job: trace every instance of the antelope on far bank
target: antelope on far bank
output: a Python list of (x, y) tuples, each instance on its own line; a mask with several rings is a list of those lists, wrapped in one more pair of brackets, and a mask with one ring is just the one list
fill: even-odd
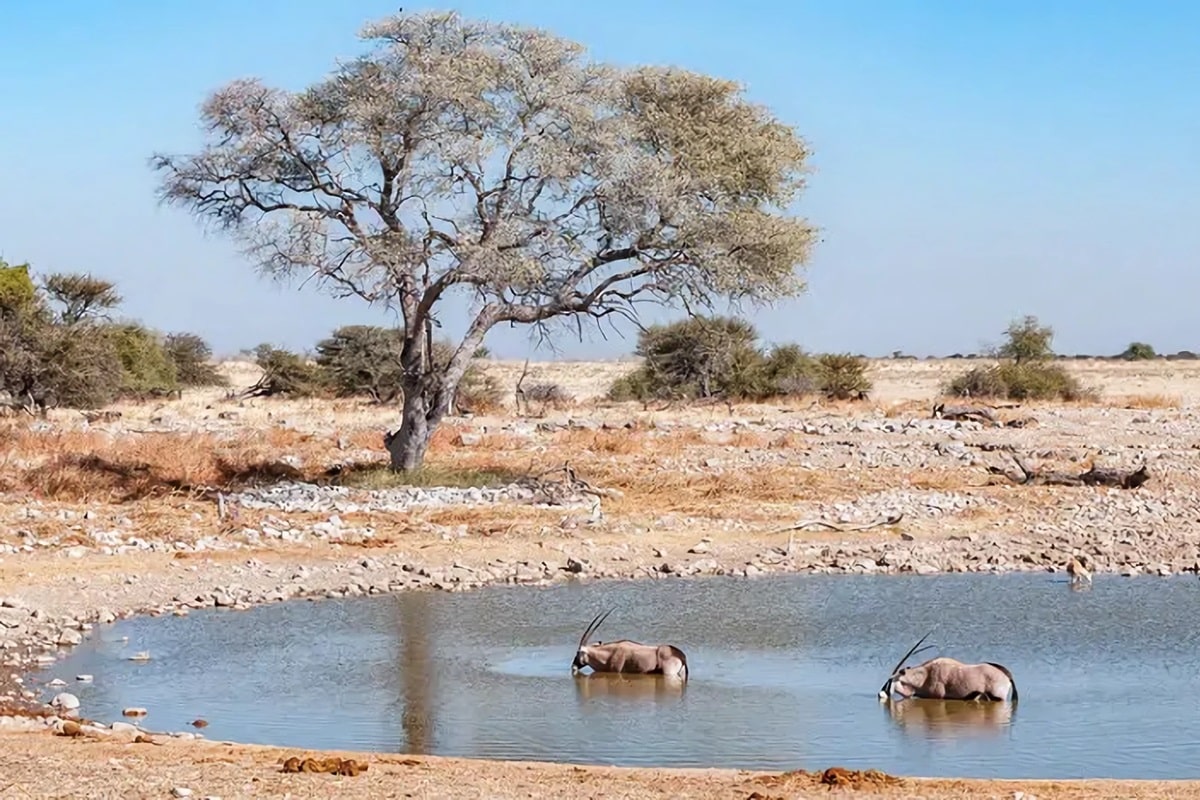
[(948, 657), (938, 657), (912, 667), (903, 667), (904, 662), (918, 649), (928, 635), (927, 633), (896, 665), (879, 693), (881, 699), (888, 700), (894, 691), (903, 698), (912, 697), (922, 699), (1003, 701), (1011, 695), (1012, 702), (1018, 702), (1019, 695), (1012, 673), (1003, 665), (992, 662), (967, 664)]
[(1077, 556), (1071, 558), (1067, 566), (1066, 570), (1070, 577), (1070, 583), (1076, 585), (1086, 583), (1090, 584), (1092, 580), (1092, 575), (1085, 565), (1083, 556)]
[(587, 638), (595, 632), (611, 612), (610, 610), (594, 617), (581, 637), (572, 665), (572, 674), (577, 674), (586, 666), (596, 672), (653, 675), (661, 674), (665, 676), (686, 680), (688, 676), (687, 658), (683, 651), (672, 645), (667, 644), (653, 645), (624, 640), (586, 644)]

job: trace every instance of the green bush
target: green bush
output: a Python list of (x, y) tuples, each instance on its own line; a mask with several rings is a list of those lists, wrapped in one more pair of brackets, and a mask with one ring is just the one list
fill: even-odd
[(765, 355), (756, 344), (757, 335), (751, 323), (738, 319), (697, 317), (668, 325), (652, 326), (640, 335), (637, 353), (645, 359), (638, 368), (614, 381), (607, 394), (608, 399), (616, 401), (659, 399), (692, 399), (718, 397), (733, 400), (763, 400), (775, 397), (820, 394), (836, 399), (857, 398), (871, 389), (871, 383), (866, 376), (867, 362), (863, 357), (835, 354), (812, 357), (795, 344), (775, 346)]
[(189, 333), (172, 333), (165, 337), (164, 348), (168, 357), (174, 365), (178, 382), (183, 387), (223, 386), (228, 385), (228, 379), (220, 373), (211, 360), (212, 352), (210, 347), (202, 337)]
[(331, 388), (326, 372), (319, 366), (310, 362), (298, 354), (263, 343), (254, 349), (255, 363), (264, 372), (257, 383), (246, 391), (247, 395), (258, 396), (287, 395), (293, 397), (309, 397), (322, 396), (330, 393)]
[(401, 358), (404, 340), (402, 331), (377, 326), (351, 325), (339, 328), (316, 345), (316, 363), (325, 371), (328, 381), (340, 396), (354, 396), (367, 395), (379, 402), (390, 402), (400, 396), (402, 375)]
[(168, 354), (160, 337), (152, 331), (136, 323), (106, 325), (100, 328), (113, 347), (121, 367), (120, 391), (122, 396), (137, 397), (176, 391), (179, 387), (175, 365)]
[(1126, 360), (1151, 360), (1157, 357), (1154, 349), (1150, 344), (1142, 342), (1133, 342), (1120, 354), (1119, 358)]
[(987, 367), (977, 367), (951, 381), (946, 389), (952, 395), (986, 398), (997, 398), (1013, 400), (1058, 400), (1072, 401), (1092, 398), (1095, 394), (1081, 385), (1078, 379), (1066, 372), (1064, 368), (1055, 364), (1006, 362)]
[(817, 358), (817, 370), (820, 390), (827, 398), (841, 400), (863, 398), (872, 389), (872, 383), (866, 376), (867, 363), (864, 357), (846, 354), (823, 354)]
[(0, 311), (10, 315), (29, 310), (38, 303), (37, 289), (29, 273), (29, 264), (11, 265), (0, 259)]
[(722, 317), (693, 317), (676, 323), (651, 326), (642, 331), (635, 352), (645, 360), (635, 372), (618, 380), (617, 385), (610, 388), (610, 397), (646, 400), (651, 398), (690, 399), (721, 397), (729, 399), (745, 399), (765, 397), (771, 393), (765, 369), (765, 359), (756, 344), (757, 335), (753, 326), (744, 320)]

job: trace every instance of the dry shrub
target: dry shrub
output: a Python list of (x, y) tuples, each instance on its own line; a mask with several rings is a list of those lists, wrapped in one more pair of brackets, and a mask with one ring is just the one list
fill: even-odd
[(647, 434), (626, 430), (617, 431), (607, 430), (569, 429), (555, 433), (552, 437), (552, 447), (563, 449), (571, 453), (590, 453), (612, 455), (626, 455), (641, 452)]
[(308, 477), (305, 472), (280, 460), (281, 452), (299, 456), (302, 463), (319, 465), (331, 447), (331, 442), (281, 427), (249, 432), (237, 438), (220, 439), (210, 434), (128, 434), (113, 438), (105, 434), (81, 431), (61, 431), (39, 433), (13, 426), (5, 430), (0, 439), (6, 445), (0, 490), (10, 492), (28, 492), (45, 499), (88, 501), (106, 500), (123, 502), (174, 493), (198, 493), (210, 488), (226, 488), (258, 482)]
[(1183, 406), (1183, 400), (1179, 395), (1158, 394), (1135, 395), (1118, 398), (1113, 401), (1112, 405), (1128, 409), (1141, 409), (1145, 410), (1156, 409), (1179, 408)]
[(1096, 392), (1084, 387), (1077, 378), (1058, 365), (1036, 361), (1028, 362), (1011, 361), (985, 367), (976, 367), (964, 374), (952, 379), (946, 388), (947, 393), (956, 397), (997, 398), (1021, 401), (1028, 400), (1052, 400), (1075, 401), (1095, 399)]

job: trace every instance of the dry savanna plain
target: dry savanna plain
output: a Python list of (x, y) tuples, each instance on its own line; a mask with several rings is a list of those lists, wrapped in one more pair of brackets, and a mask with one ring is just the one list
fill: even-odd
[[(116, 406), (107, 413), (57, 410), (40, 420), (18, 415), (0, 419), (0, 676), (0, 798), (57, 797), (224, 797), (390, 797), (796, 798), (850, 793), (886, 797), (1200, 797), (1200, 782), (1081, 782), (938, 780), (830, 770), (807, 773), (634, 769), (362, 753), (337, 755), (367, 765), (333, 772), (286, 772), (286, 759), (333, 755), (222, 742), (87, 716), (88, 709), (40, 705), (35, 665), (62, 655), (97, 626), (134, 614), (179, 614), (216, 605), (228, 612), (295, 597), (466, 590), (494, 582), (530, 584), (623, 577), (668, 580), (715, 574), (755, 576), (790, 571), (873, 573), (1062, 570), (1073, 555), (1085, 555), (1094, 572), (1171, 574), (1200, 568), (1200, 361), (1064, 360), (1063, 365), (1097, 393), (1084, 403), (999, 404), (985, 416), (951, 420), (931, 413), (945, 379), (979, 362), (957, 360), (872, 360), (870, 399), (854, 402), (803, 400), (757, 404), (616, 404), (602, 399), (608, 384), (636, 362), (552, 362), (530, 365), (528, 380), (561, 385), (573, 401), (448, 419), (433, 440), (426, 468), (405, 487), (384, 469), (383, 433), (396, 425), (397, 410), (358, 400), (238, 399), (219, 389), (188, 391), (179, 399)], [(1132, 471), (1144, 466), (1150, 478), (1137, 488), (1089, 485), (1071, 477), (1099, 470)], [(512, 393), (523, 363), (484, 360), (480, 365)], [(223, 363), (235, 390), (255, 383), (253, 364)]]

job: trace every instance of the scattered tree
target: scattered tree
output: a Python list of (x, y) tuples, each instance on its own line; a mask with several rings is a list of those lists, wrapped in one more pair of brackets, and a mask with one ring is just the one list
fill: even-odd
[(85, 274), (51, 274), (42, 285), (52, 301), (59, 305), (59, 321), (68, 325), (76, 324), (85, 320), (102, 318), (111, 310), (120, 305), (123, 299), (112, 282)]
[[(399, 14), (365, 26), (360, 35), (375, 45), (369, 53), (338, 66), (333, 75), (298, 93), (269, 87), (257, 80), (237, 80), (211, 94), (201, 111), (208, 141), (197, 154), (153, 157), (163, 199), (234, 233), (263, 271), (277, 277), (310, 276), (334, 294), (394, 306), (402, 318), (401, 376), (404, 400), (400, 429), (386, 438), (394, 470), (416, 470), (488, 330), (501, 323), (535, 326), (545, 335), (548, 323), (634, 317), (643, 301), (708, 308), (718, 297), (763, 304), (804, 290), (797, 268), (806, 264), (815, 229), (786, 210), (802, 189), (808, 148), (792, 129), (746, 99), (735, 83), (674, 68), (613, 66), (592, 62), (579, 45), (537, 29), (472, 20), (450, 13)], [(474, 299), (473, 315), (447, 361), (433, 359), (433, 327), (443, 305), (457, 290)]]
[(212, 350), (206, 341), (198, 335), (189, 333), (171, 333), (165, 337), (164, 348), (168, 357), (174, 365), (179, 385), (187, 387), (228, 386), (228, 379), (220, 373), (212, 362)]
[(1027, 316), (1010, 324), (1007, 333), (1007, 340), (994, 353), (1001, 359), (1000, 363), (985, 367), (977, 367), (951, 380), (944, 389), (952, 395), (975, 397), (999, 397), (1018, 401), (1056, 399), (1071, 401), (1087, 398), (1095, 394), (1082, 386), (1078, 379), (1059, 365), (1051, 363), (1055, 355), (1051, 346), (1053, 331), (1051, 327), (1041, 325), (1034, 316)]
[(1054, 355), (1051, 345), (1053, 338), (1053, 328), (1041, 325), (1035, 316), (1027, 315), (1021, 319), (1011, 322), (1006, 332), (1007, 340), (998, 348), (997, 353), (999, 357), (1013, 360), (1017, 364), (1050, 360)]
[(1155, 359), (1157, 355), (1154, 349), (1150, 344), (1142, 342), (1132, 342), (1128, 346), (1118, 357), (1124, 360), (1150, 360)]

